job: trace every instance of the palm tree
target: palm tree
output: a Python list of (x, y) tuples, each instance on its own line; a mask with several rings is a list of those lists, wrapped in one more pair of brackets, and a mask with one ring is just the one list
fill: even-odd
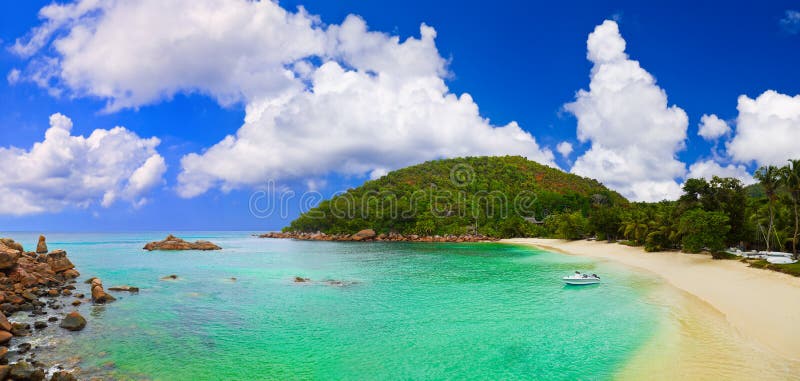
[(781, 183), (780, 180), (780, 170), (775, 166), (769, 165), (767, 166), (762, 166), (755, 171), (754, 178), (759, 181), (763, 188), (767, 197), (769, 213), (769, 223), (766, 235), (766, 245), (767, 251), (770, 251), (770, 239), (774, 225), (774, 217), (775, 213), (774, 208), (775, 201), (777, 200), (777, 190)]
[(798, 238), (798, 234), (800, 234), (800, 216), (798, 213), (798, 204), (800, 204), (800, 160), (796, 159), (790, 159), (788, 165), (781, 168), (782, 175), (781, 178), (783, 184), (788, 189), (793, 208), (794, 216), (794, 232), (792, 242), (793, 255), (796, 260), (798, 256), (797, 248)]
[(635, 210), (626, 217), (620, 228), (625, 238), (633, 241), (637, 244), (643, 244), (648, 233), (649, 225), (649, 219), (646, 213), (640, 210)]

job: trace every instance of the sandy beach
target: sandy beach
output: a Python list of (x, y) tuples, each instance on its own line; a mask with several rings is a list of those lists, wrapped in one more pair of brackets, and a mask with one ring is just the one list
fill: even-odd
[[(759, 375), (764, 378), (759, 372), (767, 370), (774, 379), (800, 377), (797, 372), (800, 362), (800, 279), (781, 273), (751, 268), (737, 261), (713, 260), (710, 256), (672, 252), (647, 253), (641, 248), (595, 241), (568, 241), (552, 239), (525, 238), (501, 240), (505, 243), (530, 245), (551, 251), (609, 261), (647, 271), (658, 276), (683, 294), (664, 292), (654, 297), (674, 310), (672, 322), (667, 322), (665, 328), (653, 344), (645, 348), (627, 372), (630, 379), (651, 374), (652, 369), (667, 370), (671, 376), (688, 376), (693, 379), (722, 376), (725, 368), (744, 360), (749, 366), (745, 372), (740, 368), (731, 374), (742, 380)], [(655, 364), (654, 357), (663, 357), (660, 364)], [(676, 367), (668, 362), (676, 360), (682, 366)], [(674, 352), (669, 356), (665, 356), (666, 351)]]

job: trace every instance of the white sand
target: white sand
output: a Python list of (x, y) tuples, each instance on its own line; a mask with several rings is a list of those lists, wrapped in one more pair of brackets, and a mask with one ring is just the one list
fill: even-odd
[[(710, 256), (672, 252), (647, 253), (640, 248), (594, 241), (569, 241), (550, 239), (523, 238), (503, 240), (504, 243), (532, 245), (553, 251), (617, 262), (656, 274), (672, 286), (689, 294), (685, 297), (660, 295), (659, 299), (673, 308), (673, 317), (676, 323), (669, 326), (656, 341), (645, 347), (639, 357), (662, 357), (660, 367), (641, 366), (658, 360), (636, 361), (627, 378), (654, 377), (650, 370), (670, 370), (656, 378), (668, 379), (679, 375), (694, 379), (718, 378), (729, 371), (740, 373), (733, 378), (746, 379), (766, 370), (772, 377), (758, 378), (799, 379), (798, 366), (800, 362), (800, 278), (765, 270), (750, 268), (744, 263), (730, 260), (713, 260)], [(746, 361), (749, 367), (746, 371), (736, 365)], [(668, 349), (674, 352), (669, 356), (663, 356)], [(668, 361), (679, 361), (673, 365)]]

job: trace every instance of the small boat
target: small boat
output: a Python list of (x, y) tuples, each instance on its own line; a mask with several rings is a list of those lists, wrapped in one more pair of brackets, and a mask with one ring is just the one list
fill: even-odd
[(600, 283), (600, 277), (595, 274), (586, 274), (576, 271), (575, 274), (568, 276), (562, 278), (565, 283), (571, 285), (583, 285), (596, 284)]
[(770, 251), (768, 252), (762, 252), (765, 256), (766, 261), (773, 264), (792, 264), (798, 262), (793, 259), (793, 253), (779, 252)]

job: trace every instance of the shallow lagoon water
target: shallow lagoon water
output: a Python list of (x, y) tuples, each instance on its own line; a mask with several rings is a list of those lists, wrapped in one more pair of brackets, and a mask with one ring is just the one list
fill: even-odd
[[(656, 284), (648, 277), (608, 264), (524, 247), (489, 243), (465, 244), (307, 242), (256, 238), (245, 232), (207, 232), (179, 233), (184, 239), (210, 239), (225, 249), (212, 252), (147, 252), (140, 249), (145, 242), (164, 238), (167, 233), (48, 234), (49, 248), (65, 248), (84, 278), (100, 276), (107, 287), (128, 284), (142, 288), (138, 294), (114, 293), (120, 300), (106, 306), (79, 306), (90, 322), (80, 333), (59, 332), (61, 344), (41, 358), (66, 362), (76, 360), (86, 375), (105, 375), (120, 379), (188, 380), (323, 379), (613, 379), (656, 332), (665, 309), (648, 301), (647, 294)], [(604, 284), (592, 286), (564, 286), (559, 278), (577, 269), (602, 274)], [(28, 248), (35, 247), (36, 235), (19, 233), (12, 234)], [(180, 279), (166, 282), (159, 278), (175, 273)], [(311, 278), (309, 283), (294, 283), (294, 276)]]

